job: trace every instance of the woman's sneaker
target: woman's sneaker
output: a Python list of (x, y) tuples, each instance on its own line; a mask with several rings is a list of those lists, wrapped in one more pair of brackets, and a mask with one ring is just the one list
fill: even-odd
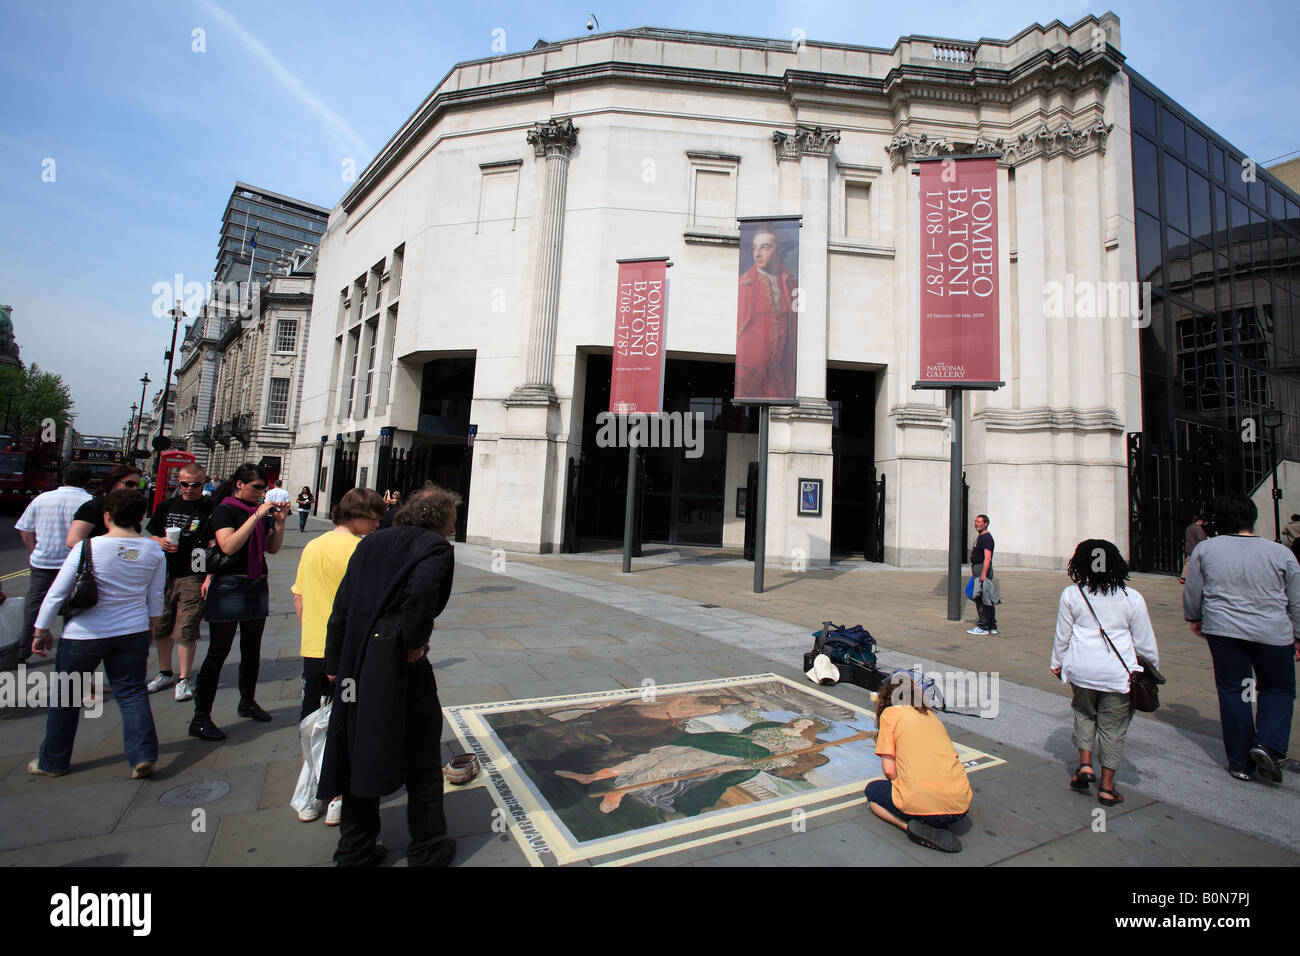
[(320, 800), (314, 800), (298, 813), (298, 819), (302, 822), (312, 822), (319, 818), (324, 807), (324, 801)]
[(177, 683), (177, 679), (174, 674), (168, 675), (160, 672), (146, 685), (148, 693), (152, 694), (172, 686)]
[(325, 826), (337, 826), (341, 824), (342, 796), (337, 796), (330, 801), (326, 815)]
[(195, 693), (194, 681), (190, 678), (182, 678), (177, 682), (174, 695), (177, 702), (183, 702), (192, 700)]

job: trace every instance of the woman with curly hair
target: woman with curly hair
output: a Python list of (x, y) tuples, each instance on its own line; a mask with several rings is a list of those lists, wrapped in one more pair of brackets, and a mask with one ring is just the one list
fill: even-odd
[(1071, 687), (1074, 716), (1074, 741), (1078, 751), (1078, 764), (1069, 786), (1085, 794), (1096, 779), (1093, 762), (1094, 743), (1102, 766), (1097, 798), (1103, 806), (1118, 806), (1125, 798), (1114, 789), (1114, 776), (1122, 755), (1124, 740), (1134, 712), (1129, 690), (1130, 672), (1142, 670), (1136, 659), (1139, 652), (1159, 667), (1158, 649), (1145, 602), (1137, 591), (1126, 587), (1130, 568), (1113, 543), (1100, 539), (1087, 539), (1079, 543), (1066, 571), (1075, 584), (1064, 589), (1059, 600), (1057, 626), (1051, 661), (1052, 672)]

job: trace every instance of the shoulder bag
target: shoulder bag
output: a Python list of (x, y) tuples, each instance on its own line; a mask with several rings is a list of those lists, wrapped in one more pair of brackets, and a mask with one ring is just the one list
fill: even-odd
[(96, 606), (98, 598), (97, 583), (94, 576), (92, 538), (83, 539), (82, 548), (77, 570), (69, 593), (61, 605), (59, 613), (66, 619), (70, 618), (78, 612)]
[[(1134, 647), (1134, 652), (1141, 671), (1129, 671), (1129, 688), (1130, 704), (1133, 709), (1144, 712), (1154, 712), (1159, 708), (1158, 685), (1166, 683), (1166, 679), (1151, 662)], [(1078, 584), (1079, 590), (1098, 625), (1101, 635), (1126, 668), (1124, 660), (1102, 626), (1082, 586)]]

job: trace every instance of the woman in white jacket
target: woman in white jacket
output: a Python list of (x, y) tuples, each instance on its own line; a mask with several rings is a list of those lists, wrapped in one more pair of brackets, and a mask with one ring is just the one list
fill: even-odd
[(1129, 693), (1129, 673), (1141, 669), (1135, 656), (1138, 651), (1159, 667), (1158, 651), (1147, 608), (1141, 594), (1124, 586), (1130, 570), (1113, 543), (1098, 538), (1080, 542), (1066, 570), (1074, 585), (1063, 590), (1059, 603), (1057, 627), (1051, 662), (1051, 671), (1073, 690), (1074, 740), (1079, 752), (1079, 764), (1069, 786), (1085, 792), (1096, 779), (1092, 763), (1095, 740), (1101, 771), (1097, 800), (1106, 807), (1123, 803), (1123, 798), (1114, 788), (1114, 775), (1121, 759), (1125, 736), (1134, 712)]

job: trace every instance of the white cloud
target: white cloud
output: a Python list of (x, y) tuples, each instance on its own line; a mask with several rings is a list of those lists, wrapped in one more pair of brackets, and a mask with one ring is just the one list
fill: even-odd
[(276, 57), (255, 35), (244, 29), (234, 17), (212, 0), (198, 0), (199, 5), (236, 36), (245, 48), (298, 98), (307, 109), (322, 120), (325, 130), (344, 156), (356, 159), (359, 167), (373, 155), (369, 147), (342, 117), (333, 111)]

